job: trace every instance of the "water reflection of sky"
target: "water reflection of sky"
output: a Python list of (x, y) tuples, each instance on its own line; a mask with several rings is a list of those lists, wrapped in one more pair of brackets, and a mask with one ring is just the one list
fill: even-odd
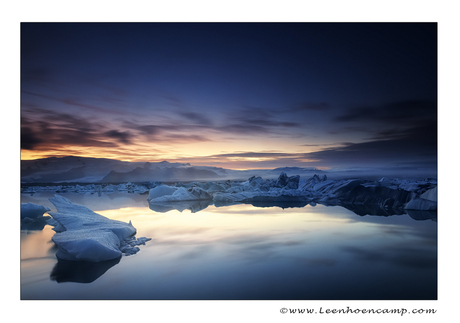
[(188, 210), (181, 212), (174, 210), (164, 213), (153, 212), (146, 204), (136, 202), (135, 194), (125, 194), (122, 198), (124, 203), (118, 201), (115, 208), (101, 209), (108, 201), (101, 198), (101, 205), (95, 208), (97, 197), (82, 197), (100, 214), (112, 219), (131, 222), (138, 230), (137, 235), (153, 238), (136, 255), (123, 258), (90, 284), (50, 282), (50, 271), (40, 270), (37, 278), (37, 267), (26, 265), (43, 261), (47, 264), (38, 266), (50, 270), (56, 263), (49, 240), (53, 234), (47, 225), (43, 231), (21, 234), (21, 262), (23, 298), (51, 298), (156, 299), (430, 299), (436, 298), (437, 254), (437, 237), (436, 222), (430, 220), (416, 221), (407, 215), (385, 217), (377, 216), (359, 216), (342, 207), (308, 206), (301, 208), (256, 208), (250, 205), (237, 205), (222, 207), (210, 206), (199, 212), (193, 213)]

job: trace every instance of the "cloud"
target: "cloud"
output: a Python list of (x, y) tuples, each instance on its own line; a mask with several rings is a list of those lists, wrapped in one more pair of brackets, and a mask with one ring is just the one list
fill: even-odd
[(260, 125), (254, 124), (228, 124), (220, 127), (219, 130), (221, 132), (235, 134), (241, 134), (245, 135), (250, 134), (266, 134), (270, 132), (270, 129), (267, 128)]
[(212, 124), (212, 123), (208, 117), (207, 117), (203, 114), (198, 113), (189, 111), (181, 111), (183, 112), (179, 112), (179, 115), (183, 117), (188, 121), (191, 121), (197, 123), (198, 125), (202, 125), (207, 126)]
[(307, 147), (314, 147), (323, 146), (325, 145), (317, 144), (303, 144), (300, 146)]
[(417, 144), (425, 146), (427, 148), (434, 148), (436, 144), (437, 140), (437, 121), (434, 119), (430, 120), (421, 120), (413, 126), (409, 128), (392, 128), (375, 133), (374, 139), (381, 140), (399, 140), (409, 142), (413, 145)]
[(132, 135), (128, 132), (121, 132), (117, 130), (110, 130), (106, 132), (105, 131), (104, 135), (110, 138), (116, 139), (117, 140), (121, 143), (126, 144), (130, 144)]
[(298, 154), (283, 153), (275, 152), (233, 152), (235, 153), (219, 154), (210, 156), (208, 157), (217, 158), (269, 158), (286, 158), (297, 157), (300, 155)]
[(436, 121), (432, 120), (408, 129), (397, 129), (387, 130), (376, 133), (372, 140), (358, 143), (345, 143), (341, 146), (331, 148), (306, 154), (307, 157), (320, 160), (323, 163), (330, 166), (347, 165), (366, 165), (370, 166), (375, 165), (417, 164), (422, 163), (436, 167), (437, 159), (437, 128)]
[(427, 100), (408, 100), (406, 101), (401, 101), (379, 106), (366, 106), (349, 108), (345, 113), (334, 118), (334, 121), (339, 122), (364, 122), (373, 123), (377, 122), (382, 123), (386, 123), (392, 125), (411, 125), (420, 121), (428, 119), (432, 120), (436, 120), (437, 108), (436, 102)]
[(125, 129), (126, 128), (136, 131), (139, 135), (155, 136), (161, 133), (165, 128), (165, 126), (161, 126), (152, 124), (141, 124), (131, 121), (124, 121), (122, 125)]
[(21, 148), (27, 150), (38, 149), (36, 150), (59, 149), (64, 146), (99, 147), (118, 147), (117, 142), (124, 144), (130, 144), (131, 133), (108, 128), (106, 125), (90, 119), (79, 117), (66, 113), (60, 113), (50, 110), (37, 108), (32, 115), (29, 111), (23, 114), (21, 120)]
[(32, 150), (39, 146), (43, 141), (38, 135), (31, 127), (23, 126), (21, 128), (21, 147), (24, 149), (28, 150)]
[(273, 134), (280, 135), (287, 131), (289, 132), (292, 129), (301, 127), (300, 123), (289, 121), (291, 120), (284, 120), (280, 117), (284, 114), (279, 111), (276, 111), (272, 109), (267, 109), (256, 107), (245, 106), (244, 109), (241, 109), (228, 114), (223, 124), (215, 128), (216, 131), (235, 134), (250, 134), (254, 135), (259, 134)]
[(168, 141), (168, 142), (181, 143), (201, 142), (206, 141), (211, 141), (213, 140), (208, 137), (202, 136), (200, 135), (186, 134), (168, 134), (164, 136), (164, 139)]
[[(122, 126), (131, 130), (138, 135), (146, 136), (150, 140), (155, 140), (156, 143), (184, 143), (195, 142), (212, 141), (213, 139), (209, 136), (202, 135), (207, 127), (203, 127), (196, 125), (187, 125), (179, 121), (172, 124), (165, 124), (161, 125), (151, 124), (143, 124), (132, 121), (124, 121)], [(196, 134), (195, 130), (200, 130), (200, 134)]]
[[(78, 108), (82, 108), (88, 111), (93, 112), (97, 112), (101, 113), (105, 115), (114, 115), (112, 114), (123, 115), (132, 114), (132, 112), (122, 111), (118, 109), (114, 109), (103, 107), (93, 104), (88, 104), (80, 101), (80, 100), (66, 96), (65, 97), (61, 97), (36, 93), (24, 90), (20, 93), (31, 96), (38, 97), (63, 104), (62, 109), (68, 106), (72, 106)], [(22, 102), (22, 105), (27, 104), (28, 98), (21, 98)], [(106, 98), (105, 101), (112, 105), (114, 99), (110, 99)]]
[[(247, 107), (245, 108), (228, 114), (218, 122), (214, 122), (204, 113), (192, 111), (184, 108), (174, 111), (169, 111), (170, 118), (160, 124), (146, 124), (136, 121), (125, 121), (123, 124), (124, 127), (135, 130), (140, 134), (150, 136), (156, 139), (166, 138), (171, 138), (185, 136), (203, 141), (204, 138), (209, 141), (213, 135), (267, 135), (271, 134), (278, 135), (289, 134), (289, 129), (295, 129), (300, 127), (299, 123), (283, 120), (276, 120), (274, 114), (261, 108)], [(199, 134), (194, 135), (189, 134), (194, 132)], [(203, 133), (209, 134), (205, 137)]]

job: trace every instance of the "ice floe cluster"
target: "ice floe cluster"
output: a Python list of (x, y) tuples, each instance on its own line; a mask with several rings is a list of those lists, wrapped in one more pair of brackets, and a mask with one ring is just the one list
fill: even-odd
[(176, 202), (208, 201), (208, 205), (212, 203), (217, 206), (229, 205), (239, 203), (270, 203), (292, 202), (317, 203), (329, 205), (354, 205), (361, 206), (366, 205), (383, 209), (398, 210), (437, 210), (437, 181), (433, 179), (427, 179), (418, 181), (381, 178), (379, 181), (373, 181), (358, 179), (336, 180), (329, 180), (326, 175), (321, 176), (315, 175), (305, 180), (300, 180), (299, 176), (288, 176), (283, 171), (277, 179), (264, 179), (260, 177), (254, 176), (243, 182), (232, 181), (220, 182), (208, 182), (204, 183), (194, 182), (187, 184), (178, 183), (173, 185), (166, 185), (162, 184), (150, 189), (148, 199), (150, 206), (153, 210), (160, 208), (173, 208)]
[(72, 184), (50, 185), (41, 185), (35, 184), (33, 185), (29, 184), (24, 185), (21, 189), (21, 193), (27, 194), (31, 194), (40, 192), (45, 191), (50, 191), (58, 193), (65, 193), (69, 192), (80, 193), (102, 193), (109, 194), (115, 192), (142, 193), (148, 192), (150, 188), (158, 184), (159, 183), (153, 182), (148, 182), (144, 184), (136, 184), (128, 182), (129, 183), (113, 184)]
[(138, 245), (144, 244), (151, 239), (142, 237), (138, 239), (134, 237), (136, 230), (132, 224), (110, 219), (98, 214), (83, 206), (74, 204), (66, 198), (56, 194), (55, 197), (50, 199), (56, 208), (58, 212), (47, 212), (53, 217), (47, 222), (53, 226), (56, 233), (52, 238), (53, 242), (57, 245), (58, 249), (56, 255), (59, 259), (79, 261), (99, 262), (119, 258), (122, 254), (131, 255), (139, 251)]

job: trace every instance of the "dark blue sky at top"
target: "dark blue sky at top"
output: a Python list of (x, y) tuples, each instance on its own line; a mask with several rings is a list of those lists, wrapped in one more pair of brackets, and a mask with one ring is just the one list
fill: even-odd
[[(141, 150), (143, 143), (166, 142), (182, 144), (222, 141), (221, 150), (212, 150), (209, 145), (195, 156), (215, 158), (272, 156), (273, 160), (257, 161), (253, 167), (284, 166), (363, 166), (367, 164), (382, 167), (402, 166), (436, 167), (437, 97), (437, 24), (356, 23), (255, 23), (251, 24), (229, 23), (209, 24), (152, 23), (92, 24), (22, 23), (21, 28), (21, 141), (23, 152), (41, 152), (58, 156), (70, 152), (59, 147), (70, 145), (83, 147), (88, 153), (93, 148), (105, 147), (121, 154)], [(262, 144), (257, 148), (257, 138), (274, 138), (272, 147)], [(180, 145), (171, 148), (175, 156), (180, 156)], [(240, 149), (236, 149), (238, 139), (246, 143)], [(157, 148), (152, 147), (150, 158), (154, 158)]]

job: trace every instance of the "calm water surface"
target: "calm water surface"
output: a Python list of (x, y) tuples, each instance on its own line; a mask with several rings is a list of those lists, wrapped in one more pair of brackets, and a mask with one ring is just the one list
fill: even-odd
[[(154, 211), (149, 207), (146, 194), (115, 193), (106, 195), (67, 193), (62, 195), (70, 199), (73, 203), (83, 205), (106, 217), (127, 222), (131, 220), (138, 232), (136, 236), (153, 238), (137, 254), (98, 264), (56, 261), (56, 248), (51, 240), (54, 232), (47, 224), (40, 230), (21, 230), (21, 299), (28, 299), (228, 299), (245, 300), (254, 299), (293, 300), (297, 299), (334, 300), (401, 299), (437, 299), (437, 224), (435, 219), (416, 220), (408, 214), (388, 216), (361, 216), (341, 207), (329, 207), (321, 205), (292, 208), (268, 207), (262, 208), (249, 205), (238, 205), (219, 207), (211, 205), (195, 214), (189, 210), (161, 212)], [(45, 192), (21, 196), (21, 203), (30, 202), (56, 208), (47, 200), (55, 194)]]

